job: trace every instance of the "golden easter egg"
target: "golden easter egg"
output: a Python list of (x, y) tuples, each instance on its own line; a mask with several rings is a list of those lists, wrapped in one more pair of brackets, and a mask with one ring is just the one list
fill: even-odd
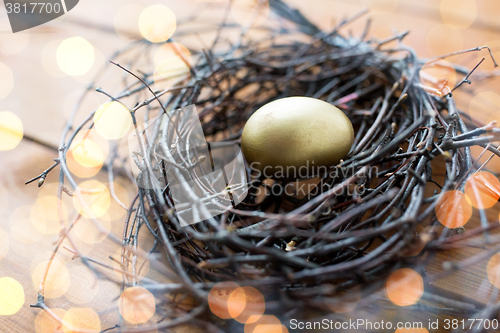
[(265, 178), (277, 178), (290, 179), (315, 177), (322, 170), (335, 165), (349, 153), (354, 140), (354, 130), (349, 118), (338, 108), (322, 100), (306, 97), (288, 97), (273, 101), (259, 108), (248, 120), (243, 130), (241, 140), (241, 146), (244, 157), (254, 171), (259, 171)]

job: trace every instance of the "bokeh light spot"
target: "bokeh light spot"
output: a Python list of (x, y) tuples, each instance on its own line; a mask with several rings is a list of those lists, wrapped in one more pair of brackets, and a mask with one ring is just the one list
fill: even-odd
[(217, 316), (222, 319), (228, 319), (232, 318), (229, 312), (228, 307), (228, 299), (230, 295), (235, 289), (239, 288), (239, 285), (233, 282), (227, 281), (229, 282), (221, 282), (216, 284), (210, 291), (208, 296), (208, 300), (209, 306), (212, 312)]
[[(0, 114), (0, 151), (6, 151), (14, 149), (19, 144), (23, 137), (23, 124), (21, 120), (18, 116), (11, 112), (7, 111), (2, 111)], [(0, 83), (3, 79), (1, 71), (1, 62), (0, 65), (0, 79), (1, 77)], [(0, 84), (0, 96), (1, 94), (1, 83)]]
[(132, 126), (132, 119), (129, 111), (123, 104), (113, 101), (104, 104), (99, 107), (94, 116), (94, 123), (97, 132), (105, 138), (109, 140), (121, 139), (123, 136), (127, 134)]
[(385, 292), (388, 299), (396, 305), (401, 306), (407, 306), (415, 304), (419, 300), (423, 293), (423, 278), (415, 271), (408, 268), (404, 268), (402, 269), (398, 269), (389, 276), (385, 284)]
[(24, 290), (22, 285), (14, 279), (7, 276), (0, 278), (0, 316), (9, 316), (15, 314), (20, 310), (24, 303)]
[(0, 315), (6, 316), (15, 314), (21, 309), (24, 304), (25, 299), (24, 290), (22, 286), (19, 282), (14, 279), (10, 277), (2, 277), (0, 280)]
[(45, 281), (44, 296), (47, 298), (56, 298), (62, 296), (68, 289), (70, 285), (70, 275), (68, 270), (65, 264), (56, 259), (49, 261), (43, 261), (37, 264), (34, 269), (32, 275), (32, 280), (35, 291), (39, 292), (40, 283), (45, 275), (48, 263), (50, 263), (50, 267)]
[(288, 332), (287, 328), (281, 324), (280, 320), (274, 315), (262, 315), (255, 320), (251, 317), (251, 322), (245, 324), (244, 329), (244, 333), (283, 333)]
[(477, 6), (475, 0), (441, 0), (440, 7), (440, 11), (441, 17), (445, 23), (453, 28), (464, 29), (469, 27), (473, 23), (477, 16)]
[(256, 322), (265, 311), (265, 303), (263, 295), (255, 288), (247, 286), (248, 287), (240, 287), (231, 292), (227, 300), (228, 310), (229, 313), (232, 318), (241, 323), (249, 323)]
[(67, 162), (69, 170), (78, 177), (83, 178), (89, 178), (95, 176), (100, 170), (109, 153), (109, 144), (107, 140), (100, 135), (93, 129), (89, 132), (79, 133), (73, 141), (67, 155)]
[(91, 43), (81, 37), (72, 37), (62, 41), (56, 51), (56, 57), (59, 68), (68, 75), (73, 76), (77, 76), (82, 75), (88, 72), (94, 63), (95, 58), (94, 49)]
[(136, 286), (125, 289), (119, 299), (119, 311), (123, 318), (127, 321), (134, 324), (141, 324), (147, 322), (152, 317), (155, 312), (156, 305), (154, 296), (146, 289), (142, 287)]
[(90, 139), (84, 139), (86, 140), (73, 141), (70, 151), (77, 162), (81, 165), (88, 168), (97, 167), (102, 167), (104, 160), (104, 153), (101, 147), (97, 143)]
[(500, 289), (500, 253), (496, 253), (498, 254), (493, 255), (489, 261), (487, 265), (487, 275), (489, 280), (492, 285)]
[(104, 215), (110, 207), (111, 201), (109, 190), (105, 185), (95, 180), (90, 180), (80, 184), (76, 190), (73, 199), (74, 207), (78, 213), (87, 218), (98, 218)]
[(500, 182), (498, 178), (489, 172), (485, 171), (480, 171), (474, 173), (470, 175), (465, 184), (464, 191), (473, 206), (480, 209), (493, 207), (492, 206), (496, 203), (500, 197)]
[(253, 27), (261, 25), (266, 19), (270, 13), (269, 4), (267, 0), (235, 0), (231, 2), (231, 13), (236, 22), (243, 26), (249, 27), (251, 26)]
[(164, 60), (158, 64), (155, 68), (153, 76), (154, 81), (157, 86), (162, 87), (161, 82), (178, 77), (187, 73), (189, 73), (189, 68), (183, 60), (178, 57), (170, 59)]
[(6, 65), (4, 63), (0, 62), (0, 78), (2, 78), (0, 81), (0, 99), (4, 98), (10, 93), (13, 88), (14, 84), (14, 78), (12, 70)]
[(72, 308), (65, 313), (63, 320), (65, 325), (63, 326), (64, 333), (79, 333), (83, 331), (87, 333), (97, 333), (101, 331), (100, 319), (97, 313), (93, 310), (89, 308)]
[(440, 60), (438, 61), (430, 61), (423, 65), (420, 71), (420, 81), (422, 85), (434, 89), (439, 93), (436, 95), (442, 96), (448, 94), (455, 85), (457, 81), (457, 74), (455, 70), (450, 63), (444, 60)]
[[(37, 316), (35, 320), (35, 328), (37, 333), (48, 333), (61, 332), (63, 327), (61, 323), (55, 319), (45, 310), (41, 310)], [(50, 310), (58, 317), (62, 320), (66, 312), (66, 310), (58, 308), (54, 308)]]
[(174, 12), (164, 5), (157, 4), (148, 7), (143, 10), (139, 18), (139, 29), (142, 36), (146, 39), (154, 43), (165, 42), (173, 35), (176, 29), (176, 18)]
[(439, 222), (448, 228), (456, 228), (461, 227), (467, 223), (472, 214), (472, 207), (469, 198), (463, 193), (459, 191), (454, 190), (444, 193), (437, 203), (435, 208), (436, 216)]

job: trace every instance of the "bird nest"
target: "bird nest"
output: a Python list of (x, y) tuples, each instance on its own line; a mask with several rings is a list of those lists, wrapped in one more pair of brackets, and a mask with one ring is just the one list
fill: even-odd
[[(472, 157), (470, 147), (476, 145), (499, 156), (500, 152), (489, 143), (498, 132), (490, 125), (478, 128), (455, 106), (452, 91), (468, 81), (471, 72), (458, 66), (453, 68), (464, 76), (455, 87), (447, 87), (447, 82), (425, 80), (420, 74), (423, 66), (439, 62), (443, 57), (421, 61), (411, 48), (400, 43), (407, 33), (397, 34), (384, 40), (367, 38), (369, 21), (363, 34), (355, 37), (342, 36), (341, 29), (364, 13), (343, 20), (330, 32), (321, 31), (298, 12), (279, 1), (270, 1), (276, 16), (257, 30), (258, 39), (243, 27), (239, 38), (229, 40), (224, 34), (237, 28), (226, 23), (217, 27), (214, 44), (196, 53), (196, 61), (188, 62), (178, 48), (174, 47), (187, 71), (159, 77), (147, 67), (157, 45), (141, 41), (116, 54), (107, 71), (123, 74), (125, 85), (119, 94), (110, 94), (99, 88), (111, 100), (128, 106), (136, 128), (133, 135), (147, 135), (147, 140), (130, 152), (120, 148), (129, 143), (116, 141), (106, 167), (111, 179), (119, 177), (138, 185), (135, 199), (127, 210), (123, 238), (115, 240), (124, 246), (122, 265), (134, 265), (132, 258), (149, 258), (152, 265), (171, 279), (169, 283), (149, 279), (138, 283), (133, 274), (124, 275), (123, 288), (139, 284), (155, 295), (157, 315), (162, 318), (155, 327), (166, 328), (186, 323), (210, 330), (234, 331), (237, 322), (220, 320), (243, 315), (224, 312), (224, 305), (237, 286), (259, 291), (265, 301), (265, 313), (274, 315), (284, 323), (291, 318), (326, 314), (337, 318), (353, 304), (360, 309), (373, 307), (374, 297), (393, 271), (409, 266), (425, 278), (424, 267), (440, 249), (453, 247), (492, 228), (482, 215), (481, 226), (467, 232), (451, 232), (453, 228), (461, 230), (463, 215), (453, 212), (463, 200), (460, 196), (468, 178), (478, 167)], [(247, 163), (244, 169), (245, 182), (243, 199), (226, 207), (219, 215), (208, 214), (201, 201), (196, 201), (190, 211), (200, 217), (196, 223), (185, 223), (181, 217), (167, 172), (178, 168), (179, 175), (200, 179), (192, 170), (199, 156), (183, 156), (176, 144), (160, 145), (165, 137), (175, 132), (179, 145), (196, 126), (175, 116), (177, 111), (195, 106), (207, 142), (238, 145), (245, 122), (261, 106), (276, 99), (289, 96), (306, 96), (321, 99), (338, 107), (348, 116), (354, 126), (355, 138), (350, 153), (337, 165), (318, 177), (294, 182), (293, 189), (308, 188), (305, 193), (283, 193), (282, 189), (291, 182), (257, 177)], [(61, 164), (61, 184), (58, 195), (73, 194), (64, 184), (77, 189), (78, 185), (66, 164), (66, 156), (75, 136), (92, 128), (95, 110), (80, 124), (68, 123), (56, 164)], [(460, 300), (460, 296), (433, 289), (426, 305), (418, 308), (468, 316), (488, 310)], [(153, 248), (140, 252), (137, 236), (139, 230), (145, 230), (155, 239)], [(95, 264), (90, 258), (81, 257), (94, 271), (106, 271), (107, 267)], [(235, 187), (228, 186), (222, 196), (236, 193)], [(38, 306), (46, 307), (41, 289)], [(168, 121), (150, 122), (164, 114)], [(36, 178), (43, 180), (51, 169)], [(158, 90), (162, 82), (170, 86)], [(62, 237), (72, 237), (68, 229)], [(136, 329), (147, 331), (148, 325)]]

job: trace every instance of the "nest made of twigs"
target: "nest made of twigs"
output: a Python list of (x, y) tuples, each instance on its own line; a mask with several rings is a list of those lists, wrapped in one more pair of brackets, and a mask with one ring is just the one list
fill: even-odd
[[(442, 227), (435, 215), (435, 207), (446, 191), (460, 189), (474, 168), (469, 145), (480, 145), (499, 155), (482, 135), (495, 132), (491, 127), (471, 130), (472, 122), (456, 108), (450, 89), (433, 89), (422, 84), (419, 75), (423, 63), (410, 48), (400, 43), (406, 32), (384, 40), (368, 39), (366, 32), (356, 37), (343, 37), (338, 30), (359, 16), (344, 20), (332, 31), (322, 32), (300, 14), (279, 1), (269, 1), (280, 17), (268, 28), (261, 28), (267, 35), (257, 40), (248, 36), (246, 27), (237, 41), (227, 42), (222, 36), (231, 26), (223, 24), (217, 28), (217, 38), (211, 48), (199, 52), (196, 63), (190, 64), (189, 71), (167, 90), (152, 92), (153, 72), (142, 74), (138, 59), (146, 59), (155, 46), (144, 42), (138, 43), (117, 58), (131, 83), (119, 94), (112, 96), (113, 100), (136, 100), (136, 105), (131, 110), (137, 124), (159, 114), (195, 104), (207, 140), (238, 143), (245, 121), (261, 106), (275, 99), (290, 96), (309, 96), (324, 100), (342, 109), (352, 122), (355, 129), (355, 140), (349, 155), (327, 175), (316, 179), (311, 192), (302, 197), (273, 194), (272, 187), (283, 183), (255, 177), (247, 167), (249, 190), (245, 200), (225, 213), (188, 226), (181, 226), (167, 184), (161, 189), (138, 189), (137, 196), (128, 211), (123, 244), (136, 246), (137, 239), (131, 236), (141, 228), (147, 228), (155, 238), (155, 245), (150, 253), (165, 252), (172, 269), (179, 278), (174, 284), (146, 284), (159, 300), (168, 300), (170, 293), (195, 296), (197, 306), (185, 313), (174, 313), (166, 310), (179, 303), (160, 302), (157, 312), (177, 321), (160, 323), (159, 328), (189, 322), (204, 327), (203, 320), (215, 321), (207, 302), (207, 294), (218, 282), (235, 281), (239, 286), (256, 286), (266, 297), (266, 311), (284, 319), (300, 316), (304, 309), (326, 309), (338, 299), (343, 300), (342, 292), (354, 290), (366, 296), (379, 289), (390, 272), (406, 265), (416, 265), (415, 255), (426, 258), (447, 242), (448, 229)], [(128, 175), (129, 163), (143, 163), (139, 159), (132, 161), (118, 150), (118, 143), (108, 163), (108, 172)], [(467, 307), (441, 295), (440, 301), (451, 304), (447, 309), (453, 313), (476, 313), (482, 309)], [(73, 187), (78, 186), (64, 165), (67, 147), (59, 152), (62, 171)], [(68, 148), (76, 134), (90, 126), (92, 117), (88, 117), (64, 142)], [(144, 158), (152, 150), (157, 136), (140, 154)], [(364, 297), (359, 306), (370, 306), (370, 297)], [(255, 195), (258, 188), (268, 190), (264, 197)], [(143, 167), (141, 177), (154, 177)], [(469, 74), (463, 71), (464, 79), (456, 87), (469, 80)], [(398, 42), (397, 47), (384, 47), (393, 40)], [(421, 261), (414, 270), (420, 271), (424, 265)], [(160, 170), (166, 165), (158, 163), (155, 168)], [(134, 284), (126, 279), (125, 285)]]

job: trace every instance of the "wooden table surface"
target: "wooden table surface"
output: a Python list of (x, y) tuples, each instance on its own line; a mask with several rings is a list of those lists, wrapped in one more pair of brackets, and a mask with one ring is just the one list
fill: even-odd
[[(13, 71), (14, 85), (9, 94), (0, 100), (0, 111), (11, 111), (22, 119), (25, 134), (57, 147), (61, 132), (72, 104), (78, 94), (110, 54), (128, 44), (113, 31), (113, 21), (116, 13), (124, 4), (134, 4), (133, 0), (82, 0), (71, 12), (59, 19), (36, 28), (13, 35), (10, 30), (4, 9), (0, 7), (0, 61)], [(441, 0), (318, 0), (310, 1), (286, 0), (322, 28), (331, 28), (344, 17), (351, 15), (366, 7), (371, 7), (369, 15), (372, 19), (371, 35), (382, 39), (398, 31), (411, 30), (406, 42), (422, 57), (430, 57), (458, 50), (489, 44), (496, 47), (500, 58), (500, 0), (452, 0), (453, 6), (444, 5), (440, 13)], [(38, 220), (37, 205), (45, 205), (37, 199), (49, 195), (54, 195), (58, 172), (52, 172), (40, 191), (34, 183), (25, 187), (24, 182), (37, 175), (50, 165), (57, 155), (55, 151), (24, 139), (14, 150), (0, 152), (0, 252), (7, 250), (5, 257), (0, 256), (0, 277), (12, 277), (24, 287), (25, 305), (14, 315), (0, 317), (0, 332), (50, 332), (34, 325), (40, 310), (28, 307), (36, 302), (37, 288), (33, 280), (40, 263), (48, 259), (59, 234), (32, 227)], [(72, 260), (72, 253), (64, 248), (58, 258), (65, 266), (56, 283), (70, 283), (65, 294), (47, 301), (50, 307), (66, 309), (77, 307), (90, 307), (99, 314), (102, 330), (113, 326), (117, 319), (116, 305), (121, 290), (113, 283), (96, 280), (92, 273), (85, 269), (79, 260)], [(96, 50), (96, 61), (89, 73), (79, 77), (68, 77), (55, 66), (55, 47), (59, 41), (74, 36), (81, 36), (90, 42)], [(488, 256), (465, 269), (432, 283), (436, 286), (484, 303), (493, 289), (486, 276)], [(462, 261), (486, 250), (465, 248), (439, 254), (427, 269), (430, 277), (443, 271), (442, 262), (449, 260)], [(211, 1), (165, 0), (161, 2), (173, 10), (180, 19), (206, 5)], [(120, 247), (108, 239), (99, 244), (78, 244), (86, 254), (99, 257), (104, 261)], [(489, 70), (493, 68), (486, 50), (477, 53), (454, 57), (450, 60), (472, 67), (481, 56), (487, 57), (482, 69)], [(109, 212), (112, 232), (121, 235), (124, 210), (114, 203)], [(108, 99), (96, 93), (83, 107), (88, 113)], [(344, 33), (359, 33), (364, 27), (365, 19), (361, 19), (343, 29)], [(474, 87), (479, 92), (490, 91), (500, 93), (500, 86), (494, 82), (487, 85), (481, 83)], [(467, 94), (456, 94), (459, 106), (468, 111), (469, 103)], [(498, 220), (498, 210), (496, 206), (487, 211), (490, 221)], [(126, 189), (120, 193), (122, 201), (130, 202), (126, 184), (121, 185)], [(456, 19), (450, 21), (461, 28), (451, 27), (442, 20), (450, 15)], [(493, 172), (500, 166), (500, 159), (495, 157), (490, 164)], [(136, 0), (144, 7), (160, 2), (153, 0)], [(476, 211), (472, 220), (466, 227), (476, 225), (479, 217)], [(220, 17), (202, 17), (201, 21), (216, 22)], [(151, 269), (147, 276), (158, 278), (160, 274)], [(95, 177), (105, 182), (107, 175), (103, 174)], [(221, 0), (212, 5), (223, 6), (227, 1)], [(106, 86), (112, 90), (113, 79)], [(473, 23), (468, 26), (472, 14)], [(144, 245), (152, 240), (144, 239)], [(66, 271), (70, 278), (65, 281)], [(471, 1), (475, 6), (467, 7)]]

